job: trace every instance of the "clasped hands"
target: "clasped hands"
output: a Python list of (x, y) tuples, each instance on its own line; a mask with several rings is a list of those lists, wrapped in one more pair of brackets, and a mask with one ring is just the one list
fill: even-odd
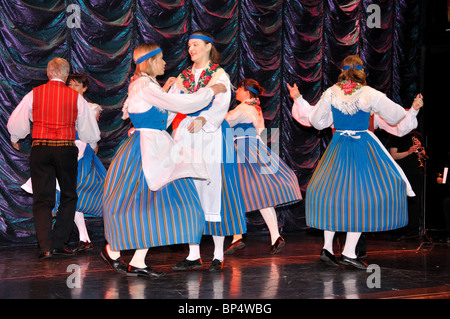
[[(189, 132), (194, 133), (200, 131), (205, 124), (206, 123), (206, 119), (204, 117), (200, 116), (193, 120), (187, 128)], [(218, 95), (217, 94), (226, 92), (226, 86), (222, 84), (218, 83), (211, 86), (209, 87), (214, 91), (214, 95)]]

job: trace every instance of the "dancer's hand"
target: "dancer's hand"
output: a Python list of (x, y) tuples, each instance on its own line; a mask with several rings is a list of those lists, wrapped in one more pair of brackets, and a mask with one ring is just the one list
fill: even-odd
[(198, 117), (192, 121), (188, 127), (189, 132), (194, 133), (198, 132), (203, 127), (206, 122), (206, 119), (203, 117)]
[(209, 88), (213, 89), (214, 93), (214, 95), (217, 95), (219, 93), (223, 93), (227, 91), (226, 87), (224, 87), (226, 86), (220, 83), (217, 83), (213, 85)]
[(423, 105), (423, 98), (422, 94), (419, 93), (414, 100), (412, 104), (412, 106), (415, 110), (419, 110)]
[(11, 142), (12, 145), (14, 149), (18, 150), (19, 152), (20, 150), (20, 146), (18, 142)]
[(295, 84), (292, 86), (290, 86), (287, 82), (287, 86), (289, 90), (291, 98), (295, 100), (296, 99), (301, 96), (301, 95), (298, 88), (296, 84)]
[(176, 78), (174, 77), (169, 77), (165, 83), (163, 87), (163, 89), (165, 92), (169, 92), (168, 91), (172, 85), (176, 82)]

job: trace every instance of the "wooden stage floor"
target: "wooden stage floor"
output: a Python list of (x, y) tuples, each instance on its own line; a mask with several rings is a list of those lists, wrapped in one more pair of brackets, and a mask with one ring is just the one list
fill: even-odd
[[(310, 231), (284, 234), (287, 243), (281, 254), (269, 255), (269, 235), (246, 235), (246, 248), (226, 257), (224, 270), (219, 273), (208, 272), (213, 249), (212, 238), (204, 237), (202, 248), (203, 270), (173, 271), (170, 267), (187, 256), (187, 251), (184, 246), (152, 248), (149, 252), (146, 262), (156, 270), (167, 272), (164, 277), (153, 279), (131, 277), (113, 272), (99, 255), (104, 241), (96, 242), (92, 251), (69, 257), (59, 257), (43, 261), (37, 260), (38, 248), (34, 246), (0, 248), (0, 299), (155, 299), (166, 305), (171, 300), (175, 308), (187, 301), (212, 300), (233, 301), (252, 300), (266, 303), (270, 300), (328, 299), (445, 299), (450, 298), (450, 246), (446, 242), (421, 245), (421, 239), (400, 241), (388, 234), (367, 234), (367, 253), (366, 262), (374, 267), (372, 271), (353, 269), (342, 266), (333, 269), (318, 260), (322, 244), (321, 233)], [(130, 260), (133, 252), (127, 252), (124, 256), (126, 262)], [(226, 247), (231, 239), (227, 238)]]

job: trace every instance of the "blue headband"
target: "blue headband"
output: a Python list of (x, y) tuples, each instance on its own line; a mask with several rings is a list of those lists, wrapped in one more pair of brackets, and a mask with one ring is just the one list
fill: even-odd
[(362, 65), (345, 65), (341, 68), (344, 70), (348, 70), (352, 68), (354, 69), (352, 70), (361, 70), (363, 69)]
[(249, 86), (244, 85), (245, 88), (250, 91), (257, 95), (259, 95), (259, 92), (255, 89)]
[(198, 34), (194, 34), (189, 37), (189, 41), (191, 39), (199, 39), (209, 42), (213, 44), (214, 42), (214, 40), (208, 36)]
[(161, 48), (157, 48), (157, 49), (151, 51), (144, 55), (138, 59), (137, 59), (136, 63), (139, 64), (152, 57), (162, 52)]

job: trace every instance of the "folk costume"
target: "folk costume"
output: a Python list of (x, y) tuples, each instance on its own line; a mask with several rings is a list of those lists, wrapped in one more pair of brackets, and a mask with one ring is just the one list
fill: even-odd
[[(78, 150), (75, 144), (76, 132), (79, 132), (79, 139), (89, 144), (92, 148), (96, 148), (100, 133), (96, 119), (87, 101), (75, 91), (65, 85), (61, 79), (53, 79), (46, 83), (35, 88), (24, 97), (12, 114), (8, 122), (8, 129), (11, 135), (11, 141), (15, 142), (27, 136), (31, 130), (29, 121), (33, 122), (32, 137), (32, 144), (30, 156), (30, 171), (33, 193), (33, 213), (38, 241), (42, 253), (40, 257), (45, 258), (49, 257), (51, 251), (62, 251), (71, 233), (77, 202), (77, 156)], [(61, 192), (59, 211), (54, 225), (52, 228), (52, 211), (55, 205), (56, 180), (58, 180)]]
[(190, 149), (177, 145), (166, 131), (168, 125), (174, 117), (176, 112), (183, 110), (195, 111), (206, 106), (214, 95), (212, 89), (204, 89), (195, 94), (188, 96), (177, 95), (164, 92), (157, 81), (149, 75), (141, 74), (141, 76), (130, 84), (128, 97), (124, 106), (124, 118), (130, 118), (136, 132), (125, 140), (118, 150), (108, 170), (105, 181), (103, 206), (105, 237), (112, 250), (117, 251), (132, 249), (142, 249), (159, 246), (188, 243), (199, 243), (204, 230), (204, 213), (192, 178), (209, 179), (202, 158)]
[[(195, 113), (187, 113), (185, 118), (180, 123), (176, 131), (174, 138), (178, 143), (191, 147), (203, 155), (210, 178), (209, 182), (202, 180), (195, 180), (206, 219), (205, 235), (225, 236), (246, 233), (246, 224), (245, 217), (242, 207), (242, 194), (239, 184), (239, 179), (236, 161), (236, 154), (229, 124), (224, 120), (228, 110), (231, 96), (229, 77), (219, 65), (210, 62), (206, 68), (197, 70), (192, 66), (183, 71), (178, 77), (175, 85), (169, 91), (173, 93), (181, 92), (185, 94), (191, 94), (203, 87), (207, 87), (216, 83), (223, 83), (227, 88), (227, 92), (219, 95), (205, 108)], [(207, 121), (199, 132), (193, 133), (189, 132), (187, 128), (193, 120), (199, 116), (204, 117)]]
[[(297, 120), (302, 117), (298, 114), (310, 114), (307, 118), (303, 116), (303, 124), (309, 122), (318, 130), (334, 125), (336, 130), (309, 183), (305, 200), (307, 225), (316, 228), (331, 231), (354, 232), (368, 232), (385, 231), (403, 227), (408, 223), (407, 204), (407, 196), (415, 196), (405, 175), (375, 135), (369, 129), (369, 119), (372, 113), (376, 113), (387, 124), (393, 126), (401, 121), (407, 114), (403, 108), (389, 99), (382, 93), (368, 86), (348, 80), (338, 83), (325, 91), (317, 105), (312, 108), (301, 96), (294, 106), (293, 115)], [(302, 107), (308, 109), (302, 111)]]
[[(260, 136), (261, 132), (265, 129), (264, 121), (258, 97), (244, 101), (226, 115), (226, 120), (233, 129), (234, 138), (237, 155), (239, 175), (239, 182), (244, 195), (242, 203), (244, 212), (260, 210), (271, 234), (272, 240), (272, 245), (276, 245), (276, 241), (283, 241), (280, 245), (284, 245), (284, 239), (279, 235), (276, 213), (274, 208), (296, 203), (302, 199), (297, 177), (294, 173), (278, 155), (265, 145)], [(277, 253), (282, 247), (272, 249), (270, 253)]]
[(243, 102), (227, 114), (226, 119), (233, 129), (238, 162), (239, 178), (241, 188), (244, 193), (243, 202), (245, 212), (253, 211), (269, 207), (279, 207), (295, 203), (301, 200), (302, 198), (296, 175), (279, 157), (279, 156), (264, 144), (260, 137), (261, 132), (265, 127), (260, 106), (254, 98)]
[[(75, 143), (78, 149), (77, 192), (78, 198), (76, 211), (74, 219), (76, 225), (79, 233), (79, 242), (77, 250), (89, 249), (93, 246), (89, 237), (85, 224), (84, 217), (102, 217), (102, 200), (104, 180), (106, 175), (106, 169), (89, 144), (80, 140), (77, 132)], [(56, 204), (52, 212), (53, 217), (57, 215), (59, 208), (61, 194), (58, 182), (56, 180)], [(31, 178), (20, 187), (32, 195), (33, 192)], [(98, 104), (89, 103), (95, 117), (101, 109)]]

